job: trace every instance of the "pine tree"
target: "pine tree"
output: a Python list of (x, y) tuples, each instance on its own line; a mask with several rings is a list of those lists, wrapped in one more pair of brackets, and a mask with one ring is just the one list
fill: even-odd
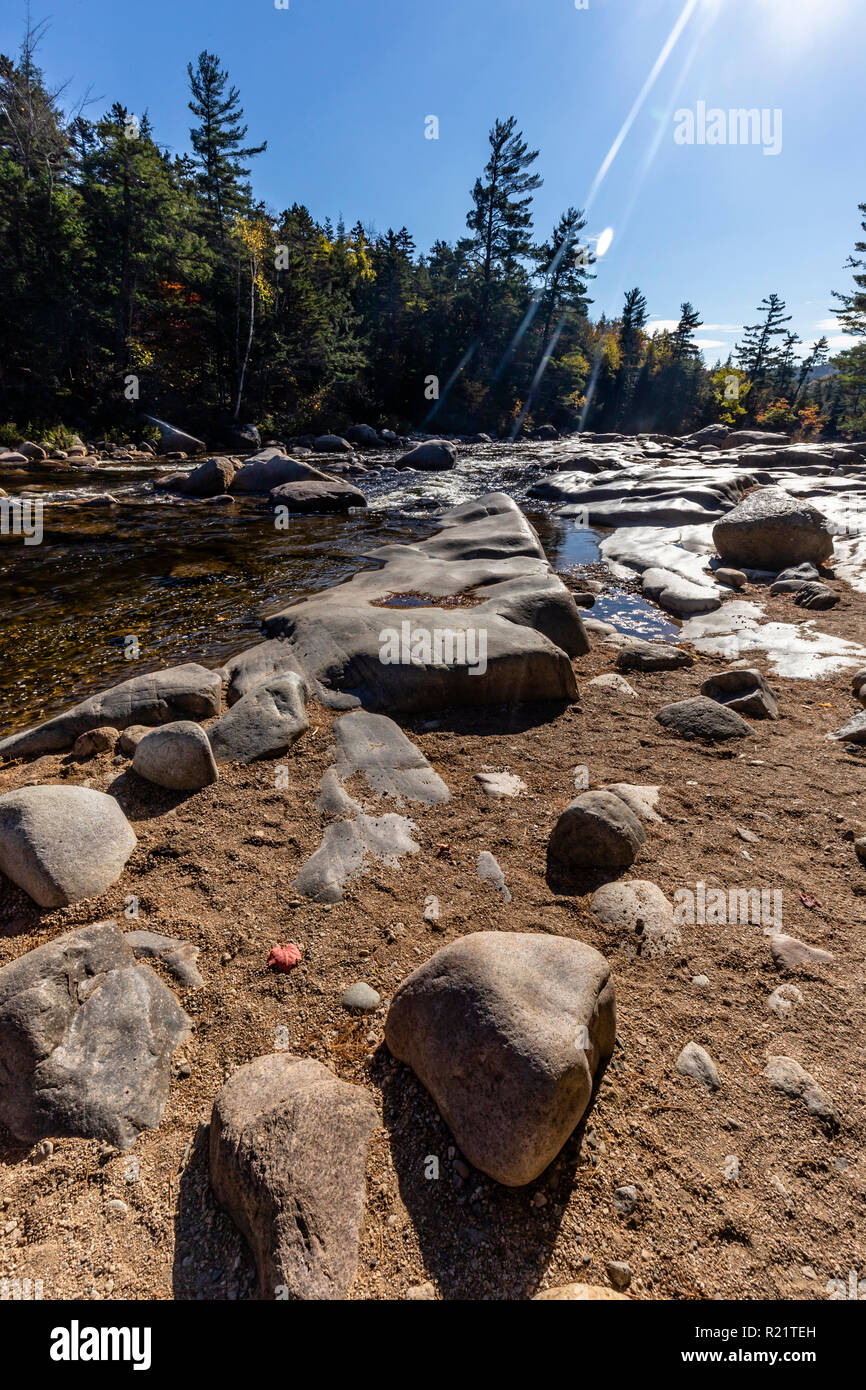
[(233, 216), (248, 212), (251, 195), (248, 182), (249, 171), (244, 162), (267, 149), (267, 141), (255, 147), (242, 145), (249, 127), (241, 124), (243, 113), (238, 89), (232, 85), (227, 90), (228, 72), (220, 68), (220, 59), (215, 55), (203, 50), (198, 57), (196, 68), (190, 63), (187, 68), (192, 97), (188, 108), (201, 123), (190, 132), (202, 191), (211, 217), (218, 227), (220, 238), (224, 240)]
[(779, 351), (775, 340), (786, 333), (785, 325), (791, 321), (792, 315), (785, 315), (786, 302), (774, 293), (769, 293), (758, 307), (758, 312), (763, 314), (763, 319), (755, 324), (745, 327), (745, 335), (742, 345), (738, 344), (735, 349), (736, 360), (746, 373), (747, 379), (752, 389), (752, 399), (762, 389), (778, 364)]
[(504, 121), (497, 119), (488, 136), (491, 152), (483, 176), (477, 179), (472, 192), (473, 208), (467, 216), (467, 226), (473, 234), (473, 248), (480, 265), (480, 289), (478, 311), (478, 333), (483, 340), (487, 332), (493, 283), (497, 274), (508, 276), (517, 270), (522, 259), (529, 256), (531, 249), (531, 205), (533, 193), (543, 182), (539, 173), (529, 171), (538, 157), (538, 151), (530, 151), (513, 116)]
[(647, 318), (647, 306), (645, 298), (639, 289), (636, 287), (626, 293), (618, 337), (620, 362), (615, 389), (615, 417), (619, 427), (627, 421), (637, 383), (644, 343), (644, 330)]
[(674, 361), (680, 363), (691, 360), (696, 360), (700, 355), (700, 349), (694, 339), (694, 332), (703, 325), (698, 312), (688, 300), (681, 304), (680, 320), (672, 336), (672, 355)]
[[(856, 288), (849, 293), (833, 292), (833, 297), (843, 305), (838, 315), (840, 323), (845, 331), (853, 335), (866, 335), (866, 242), (857, 241), (854, 248), (858, 255), (849, 257), (845, 265), (855, 270), (853, 278)], [(866, 233), (866, 203), (861, 203), (858, 208), (863, 217), (861, 227)]]

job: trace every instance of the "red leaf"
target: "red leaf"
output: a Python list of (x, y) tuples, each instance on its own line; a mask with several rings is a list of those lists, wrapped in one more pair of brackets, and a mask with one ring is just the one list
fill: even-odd
[(268, 968), (283, 973), (288, 973), (301, 962), (301, 953), (298, 947), (292, 943), (285, 945), (277, 945), (272, 948), (267, 962)]

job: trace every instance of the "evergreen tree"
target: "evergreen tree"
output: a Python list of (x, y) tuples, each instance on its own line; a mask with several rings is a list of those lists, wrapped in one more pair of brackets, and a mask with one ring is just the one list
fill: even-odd
[(233, 216), (248, 211), (250, 202), (249, 171), (245, 162), (267, 149), (267, 141), (255, 147), (242, 145), (249, 127), (241, 124), (243, 113), (238, 89), (232, 85), (226, 90), (229, 78), (216, 55), (203, 51), (199, 55), (195, 69), (189, 63), (187, 69), (192, 97), (188, 108), (201, 123), (190, 131), (200, 186), (210, 214), (218, 228), (221, 239), (225, 238)]
[(473, 208), (467, 216), (467, 226), (473, 234), (472, 246), (480, 266), (480, 286), (478, 310), (478, 333), (483, 340), (487, 331), (493, 286), (497, 274), (507, 278), (517, 271), (522, 259), (529, 256), (531, 249), (531, 205), (533, 193), (543, 182), (538, 172), (529, 172), (539, 153), (529, 149), (513, 115), (504, 121), (497, 119), (489, 133), (490, 155), (482, 177), (477, 179), (472, 192)]
[(786, 333), (785, 325), (790, 322), (792, 316), (785, 314), (786, 303), (774, 292), (763, 299), (757, 310), (764, 315), (758, 323), (745, 327), (745, 335), (742, 345), (737, 345), (735, 352), (739, 365), (743, 368), (752, 390), (753, 399), (763, 389), (779, 362), (779, 349), (775, 340)]

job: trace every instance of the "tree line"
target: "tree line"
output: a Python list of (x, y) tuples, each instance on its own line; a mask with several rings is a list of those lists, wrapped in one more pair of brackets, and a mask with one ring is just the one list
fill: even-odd
[[(829, 360), (826, 338), (804, 349), (777, 294), (767, 295), (729, 360), (705, 366), (696, 339), (701, 315), (685, 300), (675, 329), (649, 333), (647, 301), (638, 287), (627, 292), (619, 317), (590, 316), (595, 259), (582, 211), (569, 206), (543, 239), (533, 226), (532, 199), (543, 180), (515, 117), (496, 121), (489, 133), (489, 157), (469, 196), (467, 235), (419, 254), (409, 231), (319, 221), (298, 202), (276, 214), (254, 196), (249, 169), (267, 144), (249, 142), (240, 94), (216, 55), (204, 51), (189, 65), (190, 153), (173, 154), (160, 145), (149, 119), (116, 102), (99, 120), (63, 108), (64, 91), (50, 88), (36, 58), (42, 27), (28, 24), (18, 58), (0, 57), (0, 415), (6, 437), (44, 433), (56, 424), (132, 435), (144, 410), (206, 433), (251, 421), (269, 433), (298, 434), (362, 421), (437, 432), (489, 431), (508, 437), (548, 422), (559, 428), (680, 433), (716, 420), (795, 429), (801, 436), (866, 434), (866, 345), (855, 345)], [(849, 261), (855, 288), (836, 294), (840, 322), (851, 333), (866, 333), (866, 243), (858, 242)]]

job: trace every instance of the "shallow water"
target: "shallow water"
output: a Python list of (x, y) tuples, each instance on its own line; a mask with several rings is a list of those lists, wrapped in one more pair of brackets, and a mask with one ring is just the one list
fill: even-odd
[[(165, 466), (102, 467), (96, 473), (0, 480), (12, 496), (40, 497), (45, 504), (43, 544), (30, 546), (11, 534), (0, 539), (0, 732), (35, 723), (96, 692), (136, 674), (195, 658), (212, 667), (261, 638), (261, 619), (298, 599), (340, 582), (372, 562), (366, 557), (381, 544), (415, 541), (433, 532), (441, 511), (492, 490), (506, 491), (520, 502), (538, 475), (546, 447), (495, 445), (482, 447), (443, 474), (370, 473), (361, 479), (369, 507), (346, 516), (293, 517), (288, 530), (277, 530), (264, 498), (241, 499), (233, 507), (184, 501), (151, 491), (151, 481)], [(526, 509), (554, 566), (562, 572), (599, 561), (599, 534), (553, 515), (535, 500)], [(674, 632), (676, 627), (644, 601), (622, 591), (598, 600), (592, 614), (641, 635)], [(102, 507), (87, 500), (107, 491), (119, 501), (117, 507)]]

